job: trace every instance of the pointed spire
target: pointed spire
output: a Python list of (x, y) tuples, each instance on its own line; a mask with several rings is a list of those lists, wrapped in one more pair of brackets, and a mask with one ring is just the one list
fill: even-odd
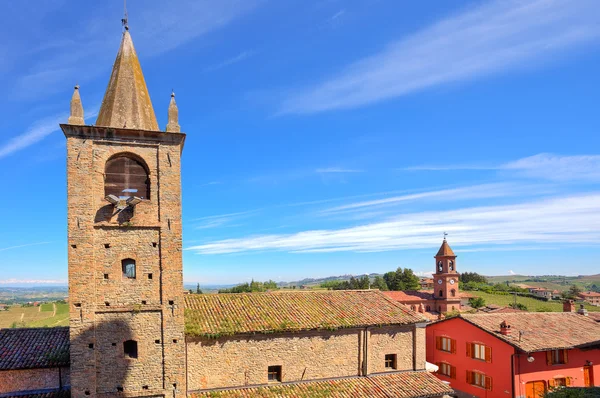
[(445, 236), (442, 244), (435, 257), (456, 257), (456, 256), (447, 242)]
[(178, 123), (178, 108), (175, 99), (175, 94), (176, 93), (172, 92), (169, 106), (168, 111), (168, 122), (166, 128), (166, 132), (180, 132), (180, 126)]
[(68, 120), (68, 124), (75, 125), (85, 125), (84, 118), (84, 112), (79, 92), (79, 85), (74, 86), (74, 92), (70, 104), (70, 115)]
[(107, 89), (96, 122), (96, 126), (137, 129), (158, 131), (158, 126), (156, 118), (139, 61), (128, 29), (125, 29), (121, 43), (113, 68)]

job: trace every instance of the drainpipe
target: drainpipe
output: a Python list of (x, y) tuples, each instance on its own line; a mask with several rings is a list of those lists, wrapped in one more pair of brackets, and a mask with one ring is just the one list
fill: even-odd
[(363, 366), (362, 370), (363, 376), (368, 376), (368, 332), (369, 334), (368, 327), (367, 327), (366, 326), (363, 332)]

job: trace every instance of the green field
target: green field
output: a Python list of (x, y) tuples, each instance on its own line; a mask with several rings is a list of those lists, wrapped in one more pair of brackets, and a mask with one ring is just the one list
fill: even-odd
[[(559, 301), (549, 301), (547, 302), (528, 297), (517, 296), (517, 302), (525, 305), (529, 311), (537, 312), (538, 311), (542, 311), (563, 312), (563, 304)], [(483, 298), (486, 304), (494, 304), (502, 306), (507, 306), (510, 304), (514, 303), (514, 295), (500, 295), (476, 291), (468, 291), (469, 294)], [(587, 304), (584, 307), (591, 312), (600, 312), (600, 307)]]
[(37, 327), (60, 326), (67, 326), (69, 323), (69, 308), (68, 304), (58, 303), (45, 303), (38, 307), (25, 307), (18, 305), (11, 306), (8, 311), (0, 311), (0, 328), (8, 328), (16, 324), (17, 327)]

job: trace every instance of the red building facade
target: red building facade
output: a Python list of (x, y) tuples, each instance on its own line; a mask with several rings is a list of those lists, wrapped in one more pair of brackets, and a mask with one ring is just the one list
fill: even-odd
[(467, 314), (433, 323), (427, 326), (427, 361), (436, 364), (439, 368), (437, 375), (440, 379), (449, 382), (452, 388), (476, 397), (502, 397), (539, 398), (551, 388), (561, 386), (583, 387), (588, 386), (600, 386), (600, 325), (588, 317), (574, 313), (496, 313), (492, 314)]

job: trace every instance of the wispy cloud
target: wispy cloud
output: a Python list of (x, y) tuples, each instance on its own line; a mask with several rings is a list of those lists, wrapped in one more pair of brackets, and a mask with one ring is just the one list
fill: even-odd
[[(59, 123), (65, 123), (70, 115), (63, 113), (39, 120), (24, 133), (13, 138), (0, 147), (0, 159), (1, 159), (23, 149), (39, 142), (51, 134), (60, 130)], [(92, 111), (86, 114), (86, 119), (97, 117), (99, 106), (95, 106)]]
[(49, 280), (43, 279), (39, 280), (35, 279), (6, 279), (4, 280), (0, 280), (0, 285), (47, 285), (45, 284), (60, 285), (67, 284), (67, 280)]
[(363, 171), (364, 170), (352, 169), (337, 167), (329, 167), (327, 168), (319, 168), (315, 170), (316, 172), (320, 174), (335, 173), (362, 173)]
[(312, 113), (330, 110), (353, 108), (401, 96), (441, 84), (469, 80), (518, 67), (530, 67), (575, 45), (600, 38), (600, 15), (597, 11), (597, 3), (592, 0), (583, 0), (575, 2), (568, 0), (538, 0), (525, 2), (514, 0), (496, 0), (449, 18), (401, 40), (391, 43), (382, 51), (348, 66), (339, 75), (311, 87), (292, 94), (281, 104), (280, 113)]
[(35, 243), (31, 243), (13, 246), (8, 247), (0, 248), (0, 252), (16, 249), (27, 247), (35, 246), (39, 245), (43, 245), (51, 243), (52, 242), (37, 242)]
[(201, 254), (215, 254), (260, 251), (316, 252), (337, 252), (341, 251), (368, 252), (434, 247), (439, 245), (439, 237), (445, 231), (450, 232), (453, 246), (461, 247), (474, 245), (523, 244), (597, 244), (597, 233), (600, 222), (600, 192), (591, 194), (539, 200), (513, 205), (470, 207), (457, 210), (410, 213), (384, 221), (347, 228), (323, 230), (311, 230), (290, 234), (260, 235), (234, 239), (220, 240), (186, 248)]
[(536, 155), (497, 165), (445, 165), (441, 166), (433, 165), (425, 165), (408, 167), (401, 169), (407, 171), (445, 171), (468, 170), (487, 170), (506, 171), (511, 172), (519, 176), (556, 181), (600, 181), (600, 155), (587, 155), (565, 156), (547, 153), (542, 153)]
[(359, 210), (363, 211), (366, 209), (371, 212), (373, 208), (398, 205), (402, 203), (419, 201), (420, 202), (431, 200), (457, 201), (515, 196), (531, 191), (531, 186), (522, 186), (518, 184), (508, 183), (491, 183), (464, 187), (443, 189), (393, 196), (385, 198), (352, 203), (338, 206), (323, 210), (321, 214), (329, 214)]
[(257, 53), (253, 51), (243, 51), (237, 55), (222, 62), (218, 64), (210, 66), (204, 69), (204, 72), (211, 72), (219, 70), (232, 65), (243, 61), (255, 55)]
[(260, 209), (254, 210), (216, 215), (202, 217), (191, 220), (194, 222), (200, 222), (194, 227), (197, 229), (208, 229), (229, 226), (234, 222), (237, 222), (242, 219), (250, 217), (254, 215), (260, 211)]

